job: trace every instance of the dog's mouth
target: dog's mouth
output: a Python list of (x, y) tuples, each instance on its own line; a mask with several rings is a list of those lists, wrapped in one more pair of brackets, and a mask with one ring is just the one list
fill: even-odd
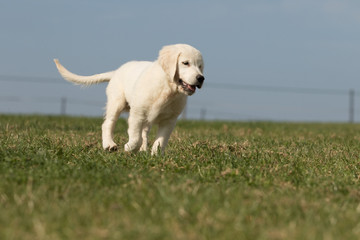
[(179, 82), (182, 88), (187, 92), (191, 94), (195, 93), (196, 89), (196, 87), (199, 88), (201, 88), (201, 85), (192, 85), (188, 84), (181, 79), (179, 79)]

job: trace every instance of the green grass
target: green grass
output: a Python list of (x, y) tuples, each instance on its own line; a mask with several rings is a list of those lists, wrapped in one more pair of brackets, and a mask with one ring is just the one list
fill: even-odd
[[(179, 122), (172, 135), (165, 155), (152, 157), (149, 153), (127, 154), (122, 149), (113, 153), (104, 152), (101, 147), (101, 119), (84, 118), (28, 116), (12, 116), (0, 115), (0, 239), (193, 239), (360, 239), (360, 125), (354, 124), (246, 123), (214, 122)], [(116, 141), (122, 146), (127, 141), (126, 122), (120, 119), (116, 129)]]

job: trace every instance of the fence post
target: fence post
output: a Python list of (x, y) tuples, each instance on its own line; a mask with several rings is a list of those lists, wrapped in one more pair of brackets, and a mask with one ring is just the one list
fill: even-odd
[(200, 120), (204, 121), (206, 116), (206, 109), (204, 108), (202, 108), (200, 112)]
[(62, 97), (61, 100), (61, 105), (60, 114), (62, 115), (66, 115), (66, 107), (67, 101), (66, 97)]
[(349, 123), (354, 123), (354, 113), (355, 97), (355, 93), (354, 89), (350, 89), (349, 92)]

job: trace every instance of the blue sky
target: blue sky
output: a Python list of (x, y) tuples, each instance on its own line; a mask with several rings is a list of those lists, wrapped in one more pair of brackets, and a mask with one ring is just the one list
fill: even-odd
[[(69, 1), (41, 0), (34, 1), (18, 0), (0, 1), (0, 113), (42, 113), (59, 114), (61, 96), (68, 98), (67, 113), (75, 115), (101, 116), (106, 99), (105, 94), (106, 84), (85, 88), (74, 86), (60, 79), (52, 60), (56, 57), (73, 72), (86, 75), (113, 70), (129, 60), (155, 60), (162, 45), (177, 43), (188, 43), (199, 49), (204, 55), (206, 81), (204, 87), (188, 100), (188, 117), (199, 118), (203, 110), (207, 119), (302, 121), (347, 121), (349, 100), (346, 93), (349, 89), (360, 90), (359, 68), (360, 58), (360, 2), (353, 0), (325, 0), (219, 1), (191, 0), (175, 1), (122, 1), (108, 0), (104, 1), (86, 0)], [(342, 90), (345, 94), (313, 94), (271, 90), (278, 87)], [(356, 95), (355, 120), (360, 120), (360, 95)]]

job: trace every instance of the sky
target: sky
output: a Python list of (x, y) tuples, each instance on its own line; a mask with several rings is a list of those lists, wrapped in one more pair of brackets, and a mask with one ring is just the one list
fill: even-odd
[(71, 84), (61, 79), (52, 60), (57, 57), (65, 67), (78, 74), (89, 75), (113, 70), (130, 60), (155, 60), (162, 46), (177, 43), (187, 43), (202, 51), (205, 63), (205, 85), (189, 98), (186, 113), (187, 118), (212, 120), (219, 119), (249, 121), (255, 120), (345, 122), (349, 120), (349, 89), (355, 90), (355, 121), (360, 121), (360, 81), (359, 77), (360, 49), (360, 1), (352, 0), (245, 0), (191, 0), (174, 1), (156, 0), (152, 1), (80, 0), (34, 0), (0, 0), (0, 113), (45, 114), (61, 114), (61, 99), (66, 99), (66, 113), (70, 115), (102, 116), (106, 100), (105, 84), (83, 88)]

